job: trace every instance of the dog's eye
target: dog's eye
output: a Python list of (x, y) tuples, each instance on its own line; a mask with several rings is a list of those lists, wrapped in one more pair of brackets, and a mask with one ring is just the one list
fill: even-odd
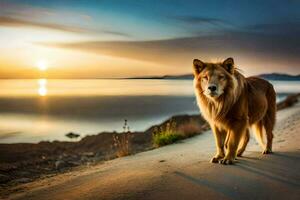
[(225, 76), (223, 75), (219, 75), (219, 79), (225, 79)]
[(206, 76), (201, 77), (205, 80), (208, 80), (208, 77)]

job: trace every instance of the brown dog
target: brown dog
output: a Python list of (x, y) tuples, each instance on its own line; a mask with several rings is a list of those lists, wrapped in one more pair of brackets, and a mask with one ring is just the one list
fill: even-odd
[[(194, 84), (198, 105), (203, 116), (209, 123), (214, 133), (217, 149), (217, 154), (212, 158), (211, 162), (215, 163), (219, 162), (223, 164), (232, 164), (236, 156), (241, 156), (244, 151), (249, 140), (249, 127), (253, 128), (258, 140), (264, 147), (263, 153), (267, 154), (272, 152), (272, 143), (273, 135), (272, 131), (275, 123), (276, 105), (276, 95), (273, 86), (266, 80), (255, 77), (245, 78), (242, 74), (238, 72), (234, 65), (234, 60), (228, 57), (224, 62), (216, 63), (206, 63), (196, 59), (193, 61), (194, 75)], [(267, 140), (266, 146), (263, 143), (263, 135), (265, 132)], [(226, 147), (226, 155), (223, 149)]]

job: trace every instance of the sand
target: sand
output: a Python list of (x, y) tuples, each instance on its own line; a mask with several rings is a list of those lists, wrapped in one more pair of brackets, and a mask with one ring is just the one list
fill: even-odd
[(209, 163), (210, 158), (214, 155), (215, 149), (213, 137), (210, 130), (203, 134), (172, 145), (146, 152), (105, 162), (92, 167), (83, 167), (78, 170), (18, 186), (7, 191), (8, 196), (2, 196), (6, 199), (28, 199), (32, 200), (41, 199), (45, 200), (64, 199), (80, 200), (85, 199), (101, 200), (112, 199), (185, 199), (265, 199), (300, 199), (300, 103), (292, 107), (277, 112), (277, 123), (274, 133), (275, 135), (273, 149), (275, 153), (271, 155), (262, 155), (260, 146), (252, 138), (243, 157), (239, 159), (235, 165), (222, 165)]

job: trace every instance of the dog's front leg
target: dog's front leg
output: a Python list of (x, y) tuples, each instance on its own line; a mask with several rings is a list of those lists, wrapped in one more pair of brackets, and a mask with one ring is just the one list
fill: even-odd
[(226, 141), (227, 149), (225, 157), (222, 159), (220, 161), (221, 164), (233, 164), (234, 159), (236, 158), (238, 146), (242, 137), (246, 134), (247, 126), (247, 122), (245, 121), (237, 121), (233, 127), (230, 127), (230, 128), (227, 134), (228, 134), (228, 141)]
[(218, 129), (216, 126), (214, 126), (212, 127), (215, 139), (217, 151), (216, 155), (211, 159), (211, 162), (214, 163), (218, 163), (220, 159), (224, 158), (225, 154), (224, 151), (224, 147), (226, 135), (226, 131)]

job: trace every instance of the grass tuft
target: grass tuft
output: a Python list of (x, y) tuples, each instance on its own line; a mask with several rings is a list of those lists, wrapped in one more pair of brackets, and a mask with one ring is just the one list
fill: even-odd
[(171, 121), (167, 123), (165, 127), (159, 127), (161, 128), (156, 127), (153, 134), (153, 141), (154, 145), (158, 147), (166, 145), (171, 144), (183, 138), (182, 134), (178, 134), (176, 130), (176, 122), (173, 122)]
[(181, 135), (177, 134), (170, 134), (160, 133), (162, 134), (157, 134), (153, 136), (153, 141), (155, 145), (159, 147), (162, 146), (163, 146), (174, 143), (179, 140), (182, 139), (183, 139)]
[(163, 146), (177, 142), (177, 141), (197, 135), (203, 131), (201, 130), (206, 128), (205, 127), (201, 127), (197, 122), (191, 121), (181, 124), (177, 125), (175, 121), (170, 120), (166, 124), (155, 128), (152, 137), (154, 146), (158, 147)]

